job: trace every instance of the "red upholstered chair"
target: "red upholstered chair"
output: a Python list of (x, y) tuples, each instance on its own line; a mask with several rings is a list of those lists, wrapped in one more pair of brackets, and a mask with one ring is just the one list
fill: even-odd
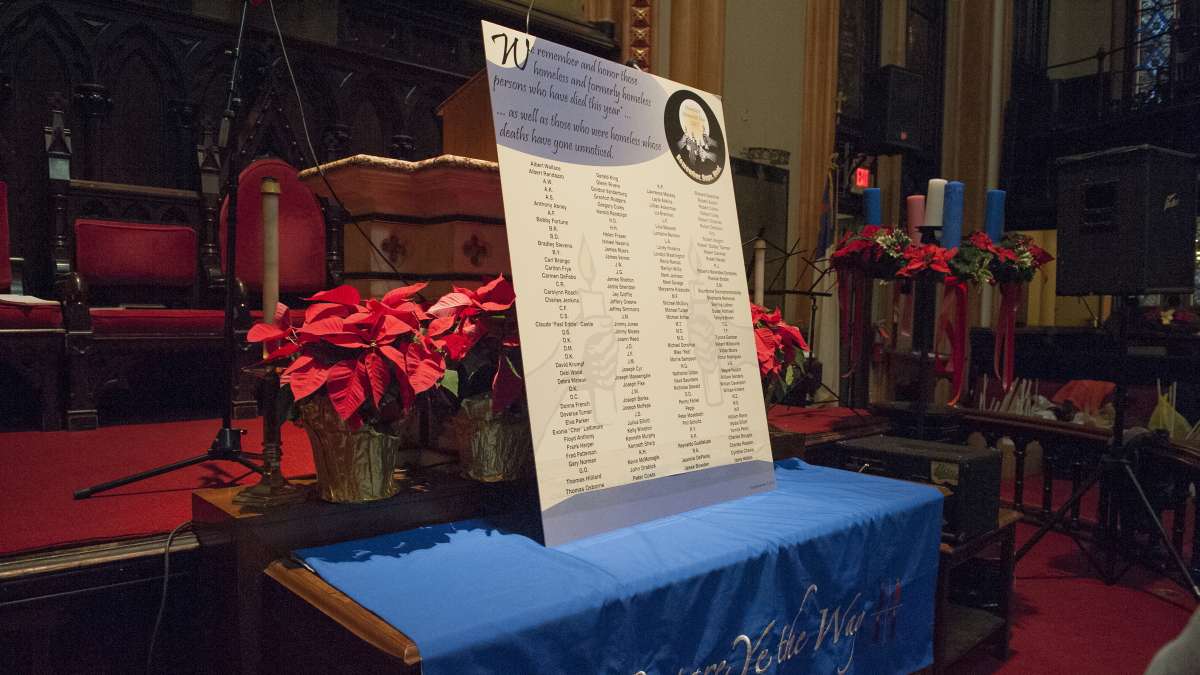
[[(252, 163), (239, 174), (237, 214), (237, 232), (238, 238), (236, 275), (249, 291), (248, 304), (253, 307), (260, 307), (263, 269), (261, 206), (261, 185), (263, 178), (272, 177), (280, 181), (279, 218), (279, 274), (281, 299), (293, 308), (301, 304), (300, 298), (336, 284), (341, 271), (334, 262), (339, 258), (331, 247), (336, 238), (327, 225), (321, 205), (310, 189), (298, 179), (296, 169), (279, 158), (265, 158)], [(225, 250), (228, 204), (228, 198), (222, 206), (220, 220), (220, 237), (222, 258)]]
[[(209, 369), (220, 358), (224, 315), (210, 290), (221, 283), (215, 238), (217, 197), (198, 191), (120, 184), (71, 178), (71, 151), (62, 110), (54, 110), (46, 133), (51, 199), (51, 220), (56, 284), (63, 301), (68, 377), (67, 426), (71, 429), (94, 428), (98, 423), (97, 401), (105, 388), (146, 372), (149, 365), (170, 357), (182, 369)], [(253, 396), (244, 395), (242, 414), (254, 414)], [(215, 161), (200, 164), (205, 179), (217, 171)], [(212, 143), (207, 136), (200, 156), (211, 157)], [(201, 184), (214, 185), (216, 180), (204, 180)]]
[(6, 184), (0, 180), (0, 363), (18, 376), (18, 382), (6, 382), (5, 371), (0, 371), (0, 386), (16, 400), (28, 389), (33, 389), (33, 396), (25, 398), (38, 401), (40, 408), (40, 426), (44, 431), (61, 427), (60, 385), (64, 343), (61, 305), (57, 302), (40, 300), (22, 294), (21, 260), (11, 258)]

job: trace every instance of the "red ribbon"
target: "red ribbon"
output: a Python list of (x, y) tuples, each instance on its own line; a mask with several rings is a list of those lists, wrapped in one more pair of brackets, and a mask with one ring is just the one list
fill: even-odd
[(949, 374), (951, 378), (951, 397), (947, 404), (953, 406), (960, 400), (965, 380), (966, 357), (967, 317), (968, 302), (967, 297), (967, 286), (965, 281), (948, 275), (944, 282), (942, 310), (937, 323), (937, 342), (940, 347), (934, 351), (941, 352), (940, 345), (944, 337), (949, 343), (949, 359), (944, 359), (939, 356), (935, 361), (935, 371), (939, 374)]
[(1014, 381), (1016, 312), (1019, 307), (1022, 293), (1022, 285), (1016, 282), (1000, 283), (1001, 302), (996, 325), (993, 360), (995, 374), (1006, 393)]
[(868, 289), (869, 280), (864, 270), (851, 267), (845, 267), (837, 271), (839, 313), (842, 342), (849, 344), (849, 368), (841, 377), (846, 378), (853, 374), (861, 357), (864, 327), (862, 322), (866, 319), (860, 309), (865, 309), (862, 301)]

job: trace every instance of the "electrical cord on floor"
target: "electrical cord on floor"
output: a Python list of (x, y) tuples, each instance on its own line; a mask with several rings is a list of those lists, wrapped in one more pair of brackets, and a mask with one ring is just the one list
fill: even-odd
[(154, 651), (162, 620), (164, 616), (168, 595), (171, 545), (178, 533), (191, 524), (190, 520), (179, 524), (168, 534), (164, 548), (163, 557), (163, 579), (160, 604), (149, 642), (146, 665), (146, 673), (150, 675), (154, 674), (153, 665)]
[[(301, 126), (304, 134), (307, 147), (314, 166), (332, 198), (343, 212), (350, 216), (351, 212), (345, 206), (328, 179), (324, 169), (318, 159), (311, 137), (304, 110), (304, 104), (287, 51), (282, 31), (277, 18), (273, 0), (268, 0), (268, 4), (283, 58), (284, 63), (289, 75), (300, 116)], [(351, 217), (350, 221), (372, 250), (395, 274), (399, 275), (400, 271), (368, 235), (357, 220)]]

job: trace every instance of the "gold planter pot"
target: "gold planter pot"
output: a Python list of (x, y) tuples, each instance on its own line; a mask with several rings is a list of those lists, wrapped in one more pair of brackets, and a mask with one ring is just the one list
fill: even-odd
[(297, 403), (300, 414), (300, 424), (306, 431), (311, 443), (316, 468), (319, 497), (327, 501), (341, 503), (361, 503), (392, 497), (399, 489), (394, 477), (401, 437), (378, 432), (367, 425), (351, 433), (326, 396), (315, 395)]
[(532, 469), (533, 451), (529, 422), (526, 416), (510, 414), (494, 414), (491, 410), (492, 401), (490, 396), (478, 396), (465, 399), (457, 413), (446, 421), (438, 441), (439, 448), (458, 451), (463, 474), (474, 480), (485, 482), (513, 481), (523, 477)]

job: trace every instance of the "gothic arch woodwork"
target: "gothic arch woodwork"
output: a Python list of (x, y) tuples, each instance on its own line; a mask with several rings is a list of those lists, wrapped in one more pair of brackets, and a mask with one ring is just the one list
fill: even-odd
[[(99, 64), (97, 80), (107, 87), (111, 101), (111, 110), (100, 122), (94, 138), (84, 138), (89, 150), (102, 159), (93, 163), (101, 173), (89, 178), (116, 182), (164, 187), (188, 187), (176, 184), (175, 155), (183, 146), (194, 146), (195, 138), (178, 138), (189, 130), (179, 126), (179, 108), (171, 105), (185, 96), (175, 58), (168, 46), (145, 26), (137, 25), (115, 35)], [(139, 129), (137, 134), (127, 134), (129, 128)], [(120, 124), (111, 124), (108, 120), (120, 120)]]
[(48, 4), (39, 4), (17, 14), (0, 32), (0, 68), (11, 77), (12, 94), (6, 115), (0, 116), (0, 133), (10, 146), (5, 162), (12, 167), (5, 177), (9, 185), (10, 241), (13, 256), (25, 256), (27, 282), (32, 289), (44, 288), (50, 281), (49, 233), (44, 226), (48, 191), (46, 179), (42, 128), (47, 118), (47, 99), (52, 92), (72, 92), (75, 84), (91, 78), (92, 62), (88, 52), (69, 22)]
[[(217, 124), (224, 108), (236, 26), (190, 10), (194, 3), (135, 0), (0, 0), (0, 174), (9, 183), (13, 249), (28, 259), (31, 292), (53, 295), (46, 170), (42, 131), (49, 118), (48, 93), (59, 92), (68, 97), (66, 125), (73, 132), (73, 177), (193, 190), (199, 187), (195, 144), (206, 121)], [(304, 110), (317, 154), (326, 162), (353, 152), (421, 159), (441, 152), (441, 129), (433, 109), (484, 65), (478, 19), (508, 21), (510, 10), (478, 3), (397, 3), (390, 0), (357, 0), (343, 3), (312, 3), (321, 20), (337, 26), (324, 40), (288, 35), (288, 50), (305, 102)], [(311, 160), (289, 78), (269, 21), (253, 23), (243, 42), (238, 140), (249, 146), (240, 164), (267, 153), (301, 167)], [(601, 56), (617, 57), (616, 45), (598, 29), (565, 24), (535, 10), (533, 28), (539, 35)]]

